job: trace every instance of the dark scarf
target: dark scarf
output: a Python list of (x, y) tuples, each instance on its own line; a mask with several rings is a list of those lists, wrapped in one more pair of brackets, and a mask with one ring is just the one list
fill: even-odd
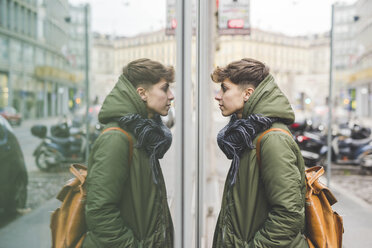
[(150, 158), (150, 164), (154, 183), (158, 185), (159, 170), (158, 172), (159, 163), (158, 159), (161, 159), (169, 148), (172, 142), (172, 134), (170, 130), (162, 122), (160, 116), (156, 116), (155, 119), (146, 119), (142, 118), (139, 114), (130, 114), (117, 119), (120, 127), (131, 132), (136, 136), (137, 142), (136, 147), (144, 149), (147, 154)]
[(217, 137), (217, 141), (220, 148), (224, 153), (228, 159), (232, 159), (231, 166), (228, 175), (228, 179), (230, 179), (230, 186), (234, 185), (236, 181), (236, 177), (238, 169), (239, 169), (240, 157), (246, 149), (254, 149), (253, 141), (257, 135), (257, 134), (270, 128), (273, 122), (277, 121), (279, 118), (272, 118), (266, 117), (256, 114), (249, 115), (247, 119), (238, 119), (236, 115), (237, 114), (233, 114), (228, 124), (218, 133)]

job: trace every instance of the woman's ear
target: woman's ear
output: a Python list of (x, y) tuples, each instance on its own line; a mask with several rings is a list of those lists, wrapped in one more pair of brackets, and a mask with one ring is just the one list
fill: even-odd
[(148, 101), (147, 100), (146, 91), (146, 89), (140, 86), (141, 87), (136, 88), (138, 89), (136, 90), (139, 95), (144, 102)]
[(244, 94), (243, 99), (244, 97), (244, 102), (247, 102), (249, 98), (253, 93), (255, 89), (251, 87), (249, 87), (244, 90)]

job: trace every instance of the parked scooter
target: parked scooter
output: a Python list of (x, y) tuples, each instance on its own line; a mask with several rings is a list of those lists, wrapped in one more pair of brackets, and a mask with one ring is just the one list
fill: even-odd
[(309, 119), (305, 118), (295, 122), (288, 127), (300, 149), (302, 155), (306, 166), (311, 167), (317, 165), (324, 166), (324, 162), (320, 154), (324, 153), (323, 152), (325, 143), (326, 143), (325, 138), (323, 134), (324, 126), (322, 125), (314, 125), (313, 121)]
[[(343, 165), (341, 164), (361, 165), (361, 167), (372, 167), (372, 138), (370, 137), (371, 131), (369, 128), (362, 127), (358, 125), (354, 125), (349, 132), (350, 136), (340, 134), (333, 136), (331, 147), (332, 147), (332, 153), (331, 158), (334, 163)], [(328, 148), (325, 143), (320, 155), (325, 161), (327, 154)], [(340, 127), (344, 129), (343, 133), (345, 133), (345, 126)]]
[[(47, 127), (43, 125), (35, 125), (31, 128), (31, 132), (33, 135), (42, 139), (42, 141), (38, 147), (34, 150), (35, 161), (38, 168), (43, 171), (48, 171), (52, 168), (63, 163), (79, 163), (85, 161), (86, 144), (87, 146), (85, 132), (80, 128), (70, 126), (65, 122), (58, 124), (51, 127), (51, 136), (47, 136)], [(100, 132), (100, 127), (96, 127), (96, 131), (90, 135), (90, 140), (89, 144), (92, 144)]]
[(317, 165), (324, 166), (325, 164), (325, 160), (324, 153), (325, 155), (327, 150), (326, 143), (326, 136), (322, 135), (322, 133), (318, 132), (305, 132), (301, 134), (294, 137), (299, 147), (304, 160), (306, 166), (311, 167)]
[[(371, 130), (356, 124), (349, 125), (347, 122), (339, 125), (337, 130), (332, 136), (332, 141), (331, 145), (332, 149), (332, 153), (331, 158), (333, 163), (340, 164), (344, 164), (361, 165), (362, 168), (368, 169), (372, 169), (372, 139), (370, 138)], [(316, 127), (308, 125), (299, 125), (300, 128), (294, 130), (294, 137), (300, 149), (306, 165), (309, 167), (317, 165), (326, 166), (328, 146), (327, 145), (327, 135), (322, 133), (324, 127), (320, 126)], [(290, 129), (294, 129), (291, 126)]]

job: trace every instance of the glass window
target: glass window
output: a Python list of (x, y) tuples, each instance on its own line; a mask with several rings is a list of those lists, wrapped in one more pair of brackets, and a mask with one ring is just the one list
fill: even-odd
[(12, 61), (14, 62), (18, 61), (22, 61), (22, 43), (18, 41), (14, 40), (12, 40), (11, 47)]
[(0, 37), (0, 58), (6, 61), (9, 57), (9, 52), (8, 54), (9, 48), (9, 44), (8, 39), (4, 37)]
[(46, 52), (46, 65), (48, 66), (52, 66), (52, 55), (48, 52)]
[(20, 23), (19, 20), (20, 16), (19, 18), (19, 8), (17, 3), (14, 3), (13, 7), (14, 6), (13, 12), (14, 16), (12, 17), (14, 17), (13, 22), (13, 28), (16, 30), (14, 31), (19, 31), (20, 26), (19, 23)]
[(23, 50), (24, 54), (24, 58), (23, 58), (25, 63), (29, 63), (29, 64), (33, 62), (34, 55), (34, 51), (32, 46), (27, 44), (24, 44), (24, 48)]
[(36, 61), (35, 61), (37, 66), (43, 65), (44, 63), (44, 58), (42, 50), (40, 48), (36, 48), (35, 51), (35, 53)]

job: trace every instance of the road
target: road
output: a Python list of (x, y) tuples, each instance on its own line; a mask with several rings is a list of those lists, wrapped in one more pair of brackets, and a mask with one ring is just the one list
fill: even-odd
[(13, 129), (22, 149), (24, 156), (26, 167), (29, 172), (38, 170), (37, 166), (36, 166), (34, 157), (32, 154), (36, 147), (41, 143), (41, 139), (36, 137), (32, 135), (30, 130), (33, 125), (40, 124), (47, 126), (49, 131), (50, 126), (58, 123), (59, 118), (53, 117), (55, 118), (48, 118), (36, 120), (27, 120), (23, 122), (21, 126), (17, 127), (13, 127)]
[[(56, 123), (59, 119), (51, 118), (49, 119), (34, 121), (25, 121), (21, 127), (13, 127), (14, 131), (20, 143), (25, 159), (27, 169), (29, 173), (28, 200), (27, 206), (32, 206), (36, 204), (33, 198), (37, 199), (36, 201), (40, 201), (38, 207), (26, 215), (13, 217), (7, 221), (7, 223), (0, 224), (0, 248), (18, 248), (22, 247), (35, 248), (51, 248), (51, 238), (49, 226), (50, 213), (56, 209), (61, 203), (50, 194), (55, 195), (62, 186), (66, 176), (62, 169), (54, 172), (40, 172), (36, 166), (32, 154), (36, 146), (40, 143), (41, 140), (31, 135), (30, 130), (31, 126), (35, 124), (43, 124), (49, 126)], [(172, 213), (174, 213), (174, 202), (175, 186), (175, 143), (173, 139), (172, 146), (162, 160), (160, 161), (167, 186), (168, 203), (170, 204)], [(43, 199), (38, 199), (41, 194), (47, 194)], [(59, 185), (50, 185), (57, 181)], [(62, 179), (58, 180), (59, 175)], [(55, 190), (53, 194), (53, 187)]]
[[(0, 248), (16, 248), (23, 247), (38, 248), (51, 247), (49, 224), (50, 212), (57, 208), (59, 204), (58, 200), (53, 199), (46, 202), (30, 213), (16, 219), (11, 223), (0, 229)], [(372, 240), (369, 235), (372, 233), (372, 205), (367, 203), (357, 196), (353, 190), (346, 189), (335, 180), (331, 187), (338, 200), (334, 208), (344, 219), (344, 243), (343, 247), (349, 248), (360, 247), (372, 247)], [(175, 193), (175, 167), (176, 163), (175, 152), (175, 139), (172, 146), (161, 161), (163, 171), (167, 186), (168, 196), (172, 213), (174, 210), (173, 200)], [(15, 128), (18, 138), (22, 140), (21, 144), (26, 157), (32, 157), (32, 152), (39, 140), (30, 135), (28, 126)], [(217, 169), (220, 179), (219, 179), (222, 188), (224, 179), (230, 163), (219, 150), (216, 150), (216, 161)], [(29, 171), (37, 170), (32, 160), (27, 159), (27, 166)], [(224, 124), (216, 126), (217, 130)], [(51, 123), (56, 120), (47, 120)]]

